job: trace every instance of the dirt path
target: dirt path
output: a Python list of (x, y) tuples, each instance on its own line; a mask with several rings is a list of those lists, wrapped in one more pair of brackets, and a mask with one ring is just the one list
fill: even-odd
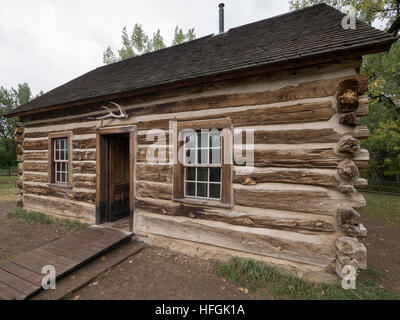
[(140, 253), (123, 262), (108, 273), (84, 288), (74, 293), (71, 299), (105, 299), (120, 300), (143, 299), (190, 300), (194, 299), (199, 300), (209, 299), (214, 300), (252, 299), (252, 297), (233, 285), (215, 275), (212, 270), (212, 266), (206, 261), (190, 257), (159, 248), (147, 247)]
[(57, 225), (51, 225), (29, 224), (20, 222), (14, 219), (7, 218), (5, 214), (7, 210), (14, 208), (14, 202), (0, 202), (0, 261), (20, 253), (34, 249), (42, 245), (51, 240), (53, 240), (67, 234), (67, 232), (63, 226)]

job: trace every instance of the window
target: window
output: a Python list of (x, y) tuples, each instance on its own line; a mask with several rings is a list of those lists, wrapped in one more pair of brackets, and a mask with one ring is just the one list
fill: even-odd
[(71, 172), (72, 168), (71, 149), (71, 132), (62, 132), (64, 133), (49, 134), (49, 182), (52, 183), (64, 185), (67, 185), (71, 183)]
[(54, 158), (54, 162), (55, 182), (58, 183), (68, 183), (68, 146), (68, 138), (58, 138), (53, 140)]
[(231, 150), (231, 123), (230, 119), (219, 119), (215, 120), (182, 122), (177, 124), (175, 147), (176, 154), (174, 168), (174, 189), (173, 187), (174, 200), (191, 202), (195, 202), (213, 205), (231, 206), (232, 198), (231, 182), (232, 172), (232, 165), (230, 159), (232, 151)]
[(184, 193), (185, 197), (203, 198), (208, 199), (221, 200), (221, 171), (222, 167), (221, 156), (222, 147), (221, 140), (221, 130), (215, 129), (203, 129), (203, 130), (184, 132), (184, 182)]

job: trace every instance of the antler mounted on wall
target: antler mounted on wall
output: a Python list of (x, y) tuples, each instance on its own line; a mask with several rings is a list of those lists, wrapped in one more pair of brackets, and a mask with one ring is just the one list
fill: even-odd
[(116, 103), (112, 102), (109, 102), (112, 104), (117, 107), (118, 107), (120, 114), (116, 114), (109, 108), (105, 106), (103, 106), (103, 109), (107, 110), (109, 113), (106, 115), (100, 117), (94, 118), (97, 120), (103, 120), (111, 118), (115, 118), (119, 119), (124, 118), (128, 118), (128, 116), (124, 108), (120, 105)]
[(110, 103), (119, 108), (119, 114), (114, 113), (111, 109), (105, 106), (103, 106), (103, 109), (107, 110), (109, 112), (106, 115), (98, 117), (91, 117), (88, 119), (101, 120), (101, 122), (99, 126), (96, 128), (98, 129), (103, 126), (103, 120), (110, 119), (127, 119), (128, 117), (128, 115), (125, 110), (122, 106), (114, 102), (109, 101), (111, 102)]

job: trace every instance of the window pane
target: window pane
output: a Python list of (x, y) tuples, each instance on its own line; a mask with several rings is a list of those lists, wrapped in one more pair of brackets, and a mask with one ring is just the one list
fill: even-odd
[(186, 182), (186, 195), (189, 196), (195, 196), (195, 183), (188, 182), (187, 184)]
[(195, 148), (197, 146), (195, 145), (196, 135), (194, 134), (187, 134), (186, 136), (185, 134), (185, 138), (184, 140), (185, 144), (185, 148), (187, 149), (191, 148)]
[(208, 146), (208, 130), (202, 130), (202, 131), (198, 133), (198, 148), (207, 148)]
[(197, 196), (200, 197), (208, 197), (207, 186), (209, 186), (205, 183), (197, 183)]
[(221, 138), (220, 131), (216, 130), (211, 130), (210, 135), (210, 147), (221, 147)]
[(220, 186), (221, 186), (220, 184), (216, 184), (210, 183), (210, 198), (220, 199)]
[(186, 180), (192, 181), (196, 181), (195, 180), (196, 169), (194, 168), (186, 168)]
[(209, 160), (210, 162), (208, 163), (213, 164), (221, 164), (221, 149), (210, 149)]
[(190, 150), (186, 150), (185, 155), (185, 163), (188, 164), (195, 164), (195, 149), (188, 149)]
[(207, 158), (208, 156), (208, 150), (206, 149), (199, 149), (198, 152), (198, 164), (208, 164)]
[(57, 171), (56, 178), (56, 182), (60, 182), (60, 175), (62, 175), (58, 172)]
[(221, 168), (210, 168), (210, 182), (221, 182)]
[(62, 173), (62, 182), (67, 182), (66, 175), (66, 173)]
[(197, 168), (197, 181), (208, 181), (208, 168)]

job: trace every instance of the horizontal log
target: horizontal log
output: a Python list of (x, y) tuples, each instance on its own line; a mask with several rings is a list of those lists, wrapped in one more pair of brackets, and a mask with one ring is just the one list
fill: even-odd
[[(154, 148), (150, 145), (148, 146), (139, 146), (137, 149), (137, 157), (136, 159), (138, 163), (142, 162), (143, 163), (158, 163), (163, 164), (168, 163), (170, 158), (169, 153), (170, 150), (168, 146), (158, 148), (158, 147)], [(149, 152), (149, 155), (146, 154)]]
[[(277, 167), (300, 168), (336, 168), (339, 163), (344, 159), (344, 156), (338, 155), (334, 152), (333, 148), (328, 146), (327, 147), (303, 148), (291, 149), (278, 147), (274, 148), (260, 149), (256, 144), (256, 148), (254, 151), (254, 165), (257, 167)], [(355, 161), (358, 166), (362, 166), (364, 167), (368, 165), (369, 153), (365, 150), (361, 150), (360, 155), (356, 157)], [(235, 149), (235, 158), (234, 156), (235, 165), (242, 166), (246, 165), (246, 163), (241, 163), (241, 156), (244, 157), (246, 152), (239, 149)]]
[(139, 197), (146, 198), (163, 199), (170, 200), (172, 197), (172, 184), (161, 183), (157, 183), (141, 181), (136, 181), (136, 195)]
[(73, 161), (83, 161), (92, 160), (96, 160), (96, 151), (73, 151)]
[(209, 244), (217, 246), (251, 253), (321, 266), (327, 266), (335, 259), (335, 255), (331, 247), (333, 241), (330, 236), (305, 235), (292, 232), (257, 228), (251, 228), (240, 226), (233, 226), (225, 223), (214, 221), (197, 220), (180, 217), (170, 217), (141, 212), (137, 215), (136, 230), (142, 233), (148, 233), (202, 243)]
[(224, 222), (228, 224), (251, 227), (266, 228), (293, 231), (307, 233), (327, 233), (336, 232), (331, 220), (328, 222), (326, 218), (324, 219), (317, 218), (313, 219), (301, 217), (296, 213), (286, 214), (286, 215), (274, 212), (270, 210), (261, 210), (257, 208), (246, 208), (238, 206), (232, 210), (220, 208), (216, 208), (190, 204), (181, 203), (165, 200), (158, 200), (146, 198), (138, 198), (138, 207), (152, 213), (170, 216), (180, 216), (189, 218)]
[(74, 187), (81, 188), (92, 189), (96, 189), (96, 176), (80, 176), (74, 175), (73, 178), (73, 183)]
[(84, 202), (80, 202), (57, 197), (42, 196), (27, 194), (23, 194), (23, 203), (24, 207), (34, 210), (49, 214), (53, 214), (65, 217), (75, 218), (84, 220), (88, 222), (95, 222), (95, 206)]
[(24, 152), (24, 160), (48, 160), (48, 153), (47, 151), (45, 152)]
[(31, 173), (29, 173), (25, 172), (23, 176), (24, 181), (33, 182), (37, 182), (42, 183), (49, 182), (48, 175), (42, 175)]
[(86, 162), (74, 162), (73, 165), (73, 171), (74, 173), (89, 174), (96, 174), (96, 163)]
[[(82, 127), (74, 128), (67, 131), (72, 131), (72, 135), (92, 134), (96, 133), (96, 129), (98, 129), (94, 126), (90, 127)], [(25, 138), (37, 138), (48, 137), (49, 132), (43, 132), (38, 129), (38, 131), (34, 132), (28, 132), (24, 134)], [(55, 131), (50, 132), (52, 133), (58, 133), (66, 131), (64, 130), (59, 130)]]
[(234, 184), (234, 199), (236, 204), (245, 206), (271, 209), (284, 210), (325, 215), (335, 215), (336, 213), (337, 205), (340, 201), (339, 197), (332, 197), (325, 188), (316, 187), (288, 185), (281, 186), (274, 184), (261, 184), (253, 186), (246, 186)]
[(249, 178), (255, 182), (256, 184), (261, 183), (271, 182), (288, 183), (310, 185), (315, 185), (333, 187), (339, 186), (340, 184), (335, 175), (335, 170), (331, 169), (308, 169), (286, 168), (256, 168), (234, 167), (234, 175), (233, 182), (239, 184), (247, 184), (246, 181)]
[(95, 203), (96, 197), (96, 193), (92, 192), (87, 192), (77, 191), (73, 189), (64, 188), (48, 185), (47, 186), (38, 184), (34, 185), (29, 184), (24, 184), (23, 188), (25, 193), (38, 195), (45, 196), (49, 196), (73, 200), (82, 201), (90, 203)]
[(25, 171), (36, 172), (34, 171), (41, 172), (47, 172), (48, 170), (48, 163), (46, 162), (30, 162), (24, 161), (23, 164), (23, 170)]
[[(253, 92), (211, 95), (161, 103), (154, 103), (150, 106), (151, 101), (158, 98), (153, 95), (140, 99), (145, 102), (142, 106), (138, 107), (138, 99), (132, 99), (127, 102), (128, 106), (122, 103), (126, 108), (128, 113), (131, 117), (135, 117), (143, 115), (156, 114), (154, 115), (213, 109), (231, 107), (250, 106), (264, 104), (268, 104), (314, 98), (321, 98), (335, 95), (337, 85), (345, 79), (359, 79), (361, 75), (351, 75), (334, 79), (306, 81), (302, 82), (295, 86), (290, 85), (276, 90)], [(88, 106), (83, 106), (77, 110), (62, 110), (50, 112), (48, 117), (51, 118), (54, 124), (61, 124), (71, 122), (77, 123), (87, 121), (88, 115), (82, 113), (90, 111), (91, 112), (100, 110), (100, 106), (88, 110)], [(175, 95), (176, 99), (180, 98), (189, 93), (188, 88)], [(79, 111), (83, 116), (72, 119), (68, 119), (67, 115), (79, 114)], [(44, 116), (38, 117), (34, 115), (28, 118), (42, 120)], [(27, 124), (30, 128), (44, 124)], [(57, 116), (66, 118), (62, 120), (55, 119)], [(151, 128), (161, 128), (158, 125)], [(204, 92), (204, 89), (195, 92)], [(238, 86), (238, 92), (241, 86)], [(243, 79), (241, 84), (244, 84)]]
[(26, 150), (47, 150), (48, 148), (48, 139), (40, 140), (26, 140), (25, 138), (23, 145), (23, 149)]
[[(138, 134), (137, 137), (137, 144), (140, 145), (150, 145), (154, 144), (158, 142), (158, 136), (150, 135), (149, 136), (149, 140), (147, 140), (147, 134)], [(167, 131), (163, 131), (164, 136), (160, 136), (160, 144), (167, 145), (170, 143), (169, 140), (169, 132)]]
[(91, 149), (96, 148), (96, 145), (97, 141), (94, 137), (94, 139), (89, 139), (75, 140), (72, 142), (74, 150), (75, 149)]
[[(338, 132), (333, 128), (307, 128), (291, 129), (269, 130), (268, 129), (262, 130), (260, 129), (254, 130), (254, 144), (293, 144), (316, 143), (331, 143), (338, 142), (343, 137), (347, 135), (351, 135), (357, 138), (368, 137), (369, 135), (369, 130), (367, 136), (366, 126), (360, 126), (354, 130), (350, 130), (346, 132)], [(242, 142), (244, 145), (246, 142), (246, 136), (248, 133), (244, 130), (240, 133), (236, 129), (235, 136), (235, 142), (237, 143)]]
[(136, 176), (137, 180), (144, 181), (155, 182), (168, 183), (172, 183), (173, 178), (172, 171), (172, 166), (168, 165), (154, 165), (142, 164), (138, 163), (136, 167)]
[(223, 109), (212, 112), (212, 109), (200, 114), (190, 113), (183, 113), (179, 116), (169, 118), (164, 120), (140, 121), (137, 128), (141, 130), (160, 129), (165, 130), (169, 128), (169, 120), (180, 120), (184, 121), (223, 118), (231, 118), (234, 126), (250, 126), (272, 124), (298, 123), (329, 120), (335, 112), (330, 101), (320, 101), (322, 102), (305, 103), (301, 103), (293, 105), (274, 107), (266, 105), (265, 107), (260, 106), (252, 108), (243, 106), (243, 110), (239, 110), (235, 111), (230, 108), (226, 111)]

